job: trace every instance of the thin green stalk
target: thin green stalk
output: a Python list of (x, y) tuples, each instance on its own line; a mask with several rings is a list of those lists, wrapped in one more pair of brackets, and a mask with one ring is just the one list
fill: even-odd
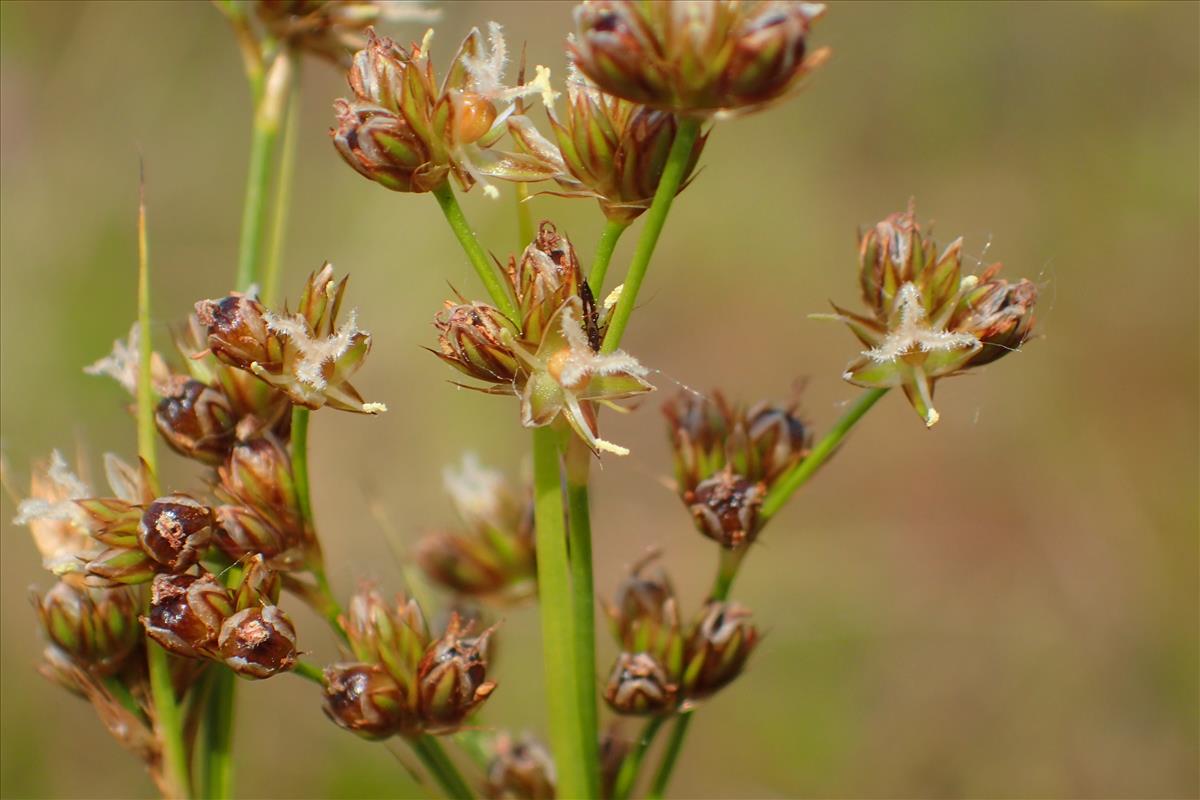
[[(151, 380), (151, 360), (152, 346), (150, 330), (149, 258), (144, 183), (143, 178), (139, 200), (138, 227), (138, 284), (139, 366), (136, 390), (137, 404), (137, 433), (139, 457), (144, 461), (153, 480), (157, 474), (156, 445), (156, 432), (154, 424), (154, 398)], [(175, 695), (166, 652), (153, 641), (147, 639), (147, 662), (155, 719), (156, 734), (162, 746), (164, 782), (179, 798), (189, 795), (189, 774), (186, 750), (184, 745), (182, 719)]]
[(407, 740), (414, 752), (444, 791), (447, 797), (457, 800), (472, 800), (473, 794), (469, 786), (435, 737), (426, 734)]
[(677, 131), (652, 203), (645, 215), (645, 221), (623, 287), (620, 298), (613, 313), (600, 351), (610, 353), (617, 349), (636, 303), (638, 293), (658, 240), (675, 197), (684, 179), (693, 148), (700, 131), (701, 120), (689, 117), (679, 117)]
[(587, 279), (590, 288), (599, 301), (608, 268), (617, 245), (622, 235), (628, 228), (630, 223), (611, 219), (607, 221), (599, 240), (591, 269)]
[(676, 762), (680, 753), (693, 712), (689, 711), (679, 715), (674, 725), (658, 770), (655, 775), (650, 789), (647, 796), (651, 800), (659, 800), (663, 798)]
[(647, 724), (640, 738), (635, 742), (632, 750), (623, 761), (617, 776), (613, 792), (614, 800), (627, 800), (631, 795), (636, 783), (641, 764), (648, 750), (661, 727), (667, 721), (668, 717), (658, 716), (651, 719)]
[(292, 61), (286, 53), (280, 53), (275, 58), (265, 77), (261, 94), (257, 96), (252, 134), (250, 158), (245, 195), (236, 280), (236, 288), (243, 292), (261, 280), (262, 245), (267, 225), (267, 204), (275, 162), (275, 152), (286, 99), (291, 85)]
[(517, 249), (518, 254), (532, 242), (535, 234), (531, 209), (528, 202), (529, 194), (528, 184), (524, 182), (516, 183), (516, 207), (518, 235), (519, 239)]
[(235, 713), (235, 703), (236, 677), (232, 670), (218, 664), (213, 666), (214, 672), (208, 700), (205, 706), (202, 758), (200, 766), (199, 785), (199, 797), (221, 800), (232, 797), (233, 777), (233, 724)]
[(496, 306), (500, 311), (511, 319), (518, 320), (519, 314), (514, 302), (492, 263), (480, 244), (456, 199), (448, 180), (432, 192), (443, 212), (446, 219)]
[(764, 501), (760, 514), (764, 520), (774, 516), (786, 503), (793, 493), (803, 485), (829, 458), (836, 450), (844, 438), (855, 425), (889, 389), (870, 389), (863, 393), (834, 426), (813, 448), (809, 455), (790, 471), (782, 476), (770, 491)]
[(583, 740), (582, 711), (574, 674), (573, 608), (569, 576), (570, 571), (564, 522), (559, 459), (558, 434), (549, 426), (533, 429), (536, 551), (546, 691), (550, 739), (557, 767), (559, 796), (577, 799), (593, 797), (587, 770), (586, 745)]
[(566, 483), (569, 557), (572, 595), (574, 676), (583, 741), (586, 771), (592, 796), (599, 796), (598, 712), (597, 708), (596, 677), (594, 587), (588, 479), (590, 470), (591, 453), (578, 437), (571, 436), (566, 445)]
[(325, 682), (323, 671), (315, 665), (299, 659), (293, 667), (291, 671), (295, 674), (319, 685), (324, 686)]
[(718, 569), (709, 597), (714, 601), (723, 602), (727, 600), (734, 580), (747, 551), (746, 546), (735, 550), (720, 549)]
[(313, 518), (308, 467), (308, 449), (307, 444), (310, 409), (295, 404), (292, 409), (291, 436), (291, 464), (294, 482), (303, 522), (309, 530), (313, 530)]
[(286, 102), (287, 113), (280, 153), (273, 208), (271, 231), (262, 282), (261, 298), (268, 307), (273, 307), (278, 300), (280, 277), (290, 203), (290, 199), (296, 163), (299, 122), (299, 73), (300, 63), (293, 64), (293, 75)]

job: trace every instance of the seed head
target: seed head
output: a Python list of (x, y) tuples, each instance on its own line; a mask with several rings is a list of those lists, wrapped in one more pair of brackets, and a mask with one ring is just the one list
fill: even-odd
[(634, 654), (623, 652), (617, 658), (605, 689), (605, 699), (613, 710), (620, 714), (631, 715), (662, 715), (671, 713), (675, 709), (677, 689), (676, 684), (670, 681), (664, 668), (654, 657), (647, 653)]
[(143, 512), (138, 529), (138, 541), (144, 551), (167, 572), (176, 573), (182, 572), (195, 563), (211, 539), (214, 522), (213, 510), (184, 495), (173, 495), (153, 501)]
[(46, 595), (34, 595), (33, 601), (46, 636), (54, 647), (81, 669), (98, 676), (108, 676), (120, 671), (139, 642), (137, 619), (138, 599), (127, 586), (109, 589), (84, 587), (60, 580)]
[(263, 679), (291, 668), (295, 663), (297, 656), (296, 633), (291, 621), (283, 611), (275, 605), (247, 608), (226, 619), (221, 628), (218, 639), (219, 654), (226, 665), (242, 676), (253, 679)]
[(811, 26), (824, 12), (824, 5), (792, 2), (699, 2), (691, 0), (646, 3), (627, 0), (595, 1), (582, 3), (575, 11), (576, 33), (568, 42), (568, 54), (579, 71), (606, 93), (662, 110), (706, 115), (757, 110), (787, 95), (829, 55), (826, 48), (807, 54), (807, 39)]
[(691, 630), (686, 647), (686, 663), (681, 682), (681, 693), (690, 701), (702, 699), (724, 687), (740, 674), (750, 654), (758, 643), (759, 635), (757, 629), (747, 621), (750, 616), (749, 610), (737, 604), (710, 601)]
[(369, 740), (384, 739), (396, 734), (419, 731), (419, 726), (415, 720), (400, 688), (387, 672), (378, 664), (347, 663), (333, 665), (325, 669), (324, 713), (339, 726)]
[(155, 413), (155, 423), (160, 433), (171, 448), (181, 455), (209, 464), (217, 464), (223, 461), (235, 439), (235, 429), (238, 421), (229, 399), (219, 388), (211, 387), (197, 380), (189, 379), (182, 383), (170, 394), (160, 400)]
[(141, 620), (148, 636), (170, 652), (187, 658), (211, 658), (216, 656), (218, 638), (223, 624), (234, 612), (234, 599), (228, 589), (209, 573), (203, 573), (199, 576), (159, 574), (152, 582), (149, 611)]
[(556, 779), (554, 764), (549, 754), (541, 744), (529, 735), (516, 739), (504, 732), (495, 738), (493, 745), (493, 756), (487, 767), (487, 775), (483, 795), (494, 800), (505, 800), (520, 798), (531, 800), (554, 800)]
[(683, 498), (700, 532), (729, 549), (739, 548), (753, 541), (761, 527), (759, 511), (766, 494), (766, 486), (760, 482), (753, 482), (733, 472), (728, 465), (725, 470), (699, 484), (692, 490), (686, 491)]

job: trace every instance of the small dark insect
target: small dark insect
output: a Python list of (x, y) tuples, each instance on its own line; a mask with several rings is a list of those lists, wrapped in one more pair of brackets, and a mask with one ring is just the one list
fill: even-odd
[(598, 312), (593, 294), (586, 280), (581, 280), (579, 288), (579, 294), (583, 307), (583, 323), (591, 349), (595, 352), (599, 352), (602, 341), (599, 327)]

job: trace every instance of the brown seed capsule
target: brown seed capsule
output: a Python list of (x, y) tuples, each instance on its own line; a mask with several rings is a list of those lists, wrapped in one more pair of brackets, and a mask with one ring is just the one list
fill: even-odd
[(34, 597), (34, 602), (45, 633), (55, 647), (77, 665), (95, 675), (104, 676), (118, 672), (139, 641), (137, 623), (137, 598), (129, 588), (121, 587), (108, 589), (80, 587), (66, 581), (60, 581), (46, 595)]
[(555, 771), (553, 762), (549, 754), (541, 744), (529, 736), (515, 739), (505, 732), (496, 737), (493, 745), (494, 755), (488, 766), (484, 795), (492, 800), (553, 800), (555, 796)]
[(979, 339), (982, 346), (967, 363), (968, 367), (982, 366), (1017, 350), (1030, 338), (1035, 319), (1034, 310), (1038, 295), (1037, 287), (1025, 278), (1012, 285), (1006, 280), (994, 277), (999, 270), (999, 265), (994, 265), (980, 276), (980, 284), (967, 295), (960, 310), (950, 324), (951, 328), (969, 331)]
[(464, 718), (487, 699), (497, 686), (495, 682), (486, 680), (487, 662), (486, 658), (487, 644), (491, 631), (485, 631), (478, 637), (468, 638), (470, 625), (462, 625), (457, 615), (453, 615), (445, 635), (427, 650), (419, 668), (419, 686), (421, 715), (426, 731), (448, 732), (458, 728)]
[(428, 192), (444, 183), (450, 167), (433, 163), (424, 141), (416, 135), (403, 116), (378, 106), (338, 99), (334, 104), (337, 126), (330, 132), (336, 149), (346, 163), (362, 175), (393, 191), (406, 192)]
[(747, 660), (760, 638), (757, 629), (748, 622), (751, 611), (735, 603), (709, 602), (687, 641), (687, 663), (682, 680), (681, 692), (690, 700), (707, 697), (732, 681), (741, 673)]
[(206, 329), (208, 347), (219, 360), (236, 368), (248, 370), (256, 362), (265, 368), (281, 358), (278, 343), (269, 330), (265, 319), (266, 309), (260, 302), (244, 295), (236, 294), (217, 300), (204, 300), (196, 303), (196, 314), (199, 321)]
[(414, 715), (398, 685), (380, 665), (361, 663), (335, 664), (325, 669), (324, 712), (337, 725), (367, 739), (382, 739), (396, 734), (419, 731)]
[(438, 332), (438, 350), (434, 353), (444, 361), (469, 376), (489, 383), (512, 384), (523, 366), (509, 344), (521, 334), (517, 326), (496, 309), (484, 303), (477, 302), (468, 304), (448, 305), (434, 318), (434, 326)]
[(297, 647), (295, 630), (288, 617), (276, 606), (246, 608), (225, 620), (218, 638), (219, 652), (226, 665), (245, 678), (262, 679), (291, 668), (297, 659)]
[(159, 402), (155, 414), (156, 426), (166, 442), (179, 454), (210, 464), (221, 463), (235, 440), (236, 416), (224, 392), (196, 380), (188, 380)]
[(218, 636), (225, 620), (234, 613), (234, 603), (229, 591), (208, 572), (198, 576), (158, 574), (153, 581), (148, 614), (140, 618), (148, 636), (176, 655), (192, 658), (206, 658), (215, 655)]
[(727, 548), (732, 549), (752, 542), (760, 527), (759, 510), (765, 497), (765, 488), (763, 484), (750, 481), (728, 469), (698, 484), (695, 489), (685, 494), (684, 498), (700, 532)]
[(184, 495), (173, 495), (156, 500), (145, 509), (138, 530), (138, 539), (143, 550), (168, 571), (178, 573), (194, 564), (211, 539), (214, 521), (213, 510)]
[(648, 653), (632, 653), (623, 652), (618, 657), (611, 672), (605, 691), (605, 699), (613, 710), (620, 714), (635, 715), (658, 715), (667, 714), (674, 710), (677, 688), (669, 679), (662, 665)]

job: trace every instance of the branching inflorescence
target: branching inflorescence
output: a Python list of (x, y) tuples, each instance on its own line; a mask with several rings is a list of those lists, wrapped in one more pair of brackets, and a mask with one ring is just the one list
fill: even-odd
[[(939, 420), (932, 396), (936, 381), (995, 361), (1029, 340), (1037, 291), (1026, 279), (1010, 285), (992, 265), (976, 276), (961, 273), (961, 239), (939, 252), (909, 209), (872, 226), (860, 237), (859, 278), (865, 313), (833, 307), (863, 348), (842, 377), (867, 390), (823, 436), (799, 414), (796, 400), (782, 405), (684, 393), (664, 403), (677, 492), (696, 530), (715, 545), (716, 573), (707, 599), (691, 611), (680, 601), (654, 549), (636, 561), (604, 611), (621, 652), (596, 686), (589, 482), (591, 460), (630, 451), (600, 435), (600, 411), (652, 392), (651, 371), (620, 346), (672, 202), (690, 182), (716, 120), (766, 109), (794, 94), (829, 54), (808, 41), (823, 6), (797, 2), (588, 2), (578, 6), (566, 50), (571, 66), (560, 92), (543, 66), (506, 83), (507, 49), (499, 24), (470, 32), (439, 75), (431, 53), (432, 30), (406, 48), (375, 32), (374, 23), (429, 17), (427, 9), (380, 2), (219, 2), (242, 49), (255, 112), (241, 251), (233, 289), (223, 298), (202, 300), (174, 333), (175, 365), (151, 350), (144, 324), (87, 371), (114, 377), (137, 399), (138, 461), (105, 456), (109, 493), (92, 491), (57, 452), (35, 474), (17, 512), (58, 583), (34, 602), (47, 639), (43, 673), (91, 702), (110, 731), (145, 764), (166, 797), (230, 797), (233, 680), (290, 673), (319, 684), (316, 701), (335, 724), (368, 739), (403, 738), (448, 797), (630, 797), (659, 730), (674, 722), (647, 792), (662, 796), (696, 708), (737, 679), (761, 640), (749, 610), (728, 597), (745, 555), (783, 505), (833, 454), (853, 427), (888, 389), (900, 386), (927, 426)], [(305, 53), (345, 69), (352, 96), (334, 102), (335, 151), (359, 174), (391, 191), (434, 196), (489, 296), (476, 300), (456, 293), (433, 318), (432, 351), (471, 389), (516, 400), (514, 419), (533, 432), (533, 481), (512, 481), (470, 456), (444, 479), (460, 522), (424, 536), (412, 556), (454, 610), (444, 625), (431, 626), (415, 599), (363, 585), (342, 607), (328, 581), (309, 484), (307, 436), (310, 412), (327, 408), (372, 416), (387, 411), (350, 384), (371, 351), (371, 336), (343, 303), (348, 284), (327, 263), (309, 275), (293, 308), (275, 301), (290, 164), (277, 136)], [(480, 711), (497, 688), (487, 650), (497, 630), (460, 609), (537, 602), (542, 613), (550, 748), (528, 736), (490, 735), (480, 762), (467, 775), (439, 741), (465, 728), (490, 729)], [(545, 186), (545, 194), (598, 200), (605, 228), (590, 266), (550, 220), (528, 232), (525, 250), (503, 262), (488, 258), (456, 201), (454, 188), (500, 197), (496, 180)], [(345, 657), (322, 668), (302, 660), (299, 634), (286, 609), (298, 600), (325, 617)], [(164, 491), (159, 485), (153, 430), (172, 450), (208, 470), (204, 491)], [(618, 240), (638, 217), (645, 221), (621, 286), (601, 292)], [(598, 723), (598, 697), (619, 717), (642, 717), (645, 727), (634, 737)], [(143, 206), (139, 320), (149, 316)], [(551, 136), (540, 134), (532, 110), (541, 104)], [(458, 741), (480, 757), (477, 733)], [(266, 235), (273, 204), (276, 236)]]

